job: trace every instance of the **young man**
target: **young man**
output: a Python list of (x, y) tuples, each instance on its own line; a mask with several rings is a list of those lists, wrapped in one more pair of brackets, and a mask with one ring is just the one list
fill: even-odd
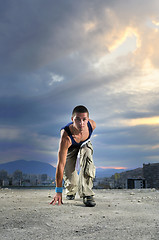
[[(55, 191), (56, 193), (51, 203), (49, 203), (55, 205), (57, 201), (60, 206), (62, 203), (62, 182), (64, 178), (66, 192), (67, 196), (65, 197), (69, 200), (73, 200), (78, 190), (80, 197), (82, 197), (85, 205), (91, 207), (95, 206), (96, 204), (93, 198), (94, 194), (92, 190), (93, 184), (93, 180), (95, 176), (95, 168), (92, 157), (93, 151), (92, 145), (90, 141), (91, 134), (96, 127), (96, 123), (93, 120), (89, 119), (89, 112), (85, 106), (80, 105), (75, 107), (72, 113), (71, 122), (61, 129), (61, 137), (59, 149), (58, 154), (58, 160), (56, 172), (56, 187)], [(78, 152), (80, 155), (80, 171), (79, 177), (75, 168)]]

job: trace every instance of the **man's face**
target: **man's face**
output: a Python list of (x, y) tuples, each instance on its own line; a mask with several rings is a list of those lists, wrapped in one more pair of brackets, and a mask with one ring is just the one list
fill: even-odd
[(87, 112), (85, 113), (75, 113), (75, 115), (71, 118), (75, 127), (81, 132), (86, 128), (88, 121), (88, 114)]

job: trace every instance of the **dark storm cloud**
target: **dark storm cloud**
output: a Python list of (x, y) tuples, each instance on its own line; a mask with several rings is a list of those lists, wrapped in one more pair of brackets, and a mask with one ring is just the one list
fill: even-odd
[[(24, 155), (29, 160), (45, 159), (55, 164), (55, 153), (58, 147), (59, 133), (60, 128), (70, 120), (72, 110), (75, 105), (82, 104), (88, 107), (91, 116), (97, 123), (96, 136), (92, 140), (95, 147), (95, 160), (97, 165), (128, 166), (141, 166), (146, 157), (156, 156), (158, 152), (157, 146), (158, 142), (158, 126), (147, 126), (125, 127), (124, 123), (128, 124), (130, 119), (158, 116), (158, 87), (156, 86), (154, 91), (146, 91), (133, 79), (143, 77), (139, 67), (136, 63), (137, 59), (142, 65), (142, 59), (146, 59), (144, 49), (148, 49), (146, 54), (150, 56), (150, 61), (156, 62), (157, 50), (151, 55), (151, 50), (158, 38), (154, 33), (153, 29), (146, 28), (144, 23), (154, 16), (157, 20), (158, 10), (158, 1), (102, 1), (44, 0), (38, 0), (30, 1), (21, 0), (9, 1), (1, 1), (0, 16), (0, 108), (0, 140), (2, 152), (0, 162), (18, 159)], [(137, 55), (129, 54), (125, 57), (124, 52), (121, 58), (116, 58), (112, 63), (106, 62), (100, 71), (97, 66), (102, 56), (111, 56), (111, 50), (122, 38), (127, 28), (132, 28), (136, 30), (136, 41), (141, 41), (141, 47), (135, 51)], [(120, 68), (121, 62), (128, 62), (128, 67)], [(153, 46), (150, 41), (149, 36), (154, 37)], [(135, 65), (130, 61), (133, 55)]]
[[(0, 24), (1, 42), (0, 48), (1, 56), (1, 72), (26, 72), (35, 70), (47, 65), (72, 53), (79, 52), (83, 58), (95, 57), (108, 51), (107, 44), (107, 38), (104, 38), (105, 34), (109, 33), (114, 26), (113, 19), (114, 13), (121, 20), (118, 23), (120, 27), (125, 26), (130, 22), (135, 23), (140, 20), (142, 22), (140, 15), (141, 8), (136, 6), (137, 2), (127, 1), (129, 2), (121, 1), (116, 2), (114, 1), (79, 1), (56, 1), (46, 0), (45, 2), (41, 0), (29, 1), (21, 1), (7, 1), (1, 3), (1, 26)], [(142, 15), (147, 17), (148, 12), (150, 16), (152, 11), (157, 11), (155, 0), (153, 5), (149, 2), (147, 0), (142, 9)], [(84, 23), (95, 22), (96, 25), (94, 29), (86, 34), (84, 32)], [(111, 10), (113, 14), (111, 19), (108, 12), (105, 10)], [(146, 1), (140, 1), (141, 5)], [(104, 47), (103, 41), (105, 41), (105, 45)]]
[(150, 126), (145, 126), (144, 125), (140, 126), (126, 127), (120, 128), (122, 127), (116, 128), (111, 128), (109, 127), (104, 129), (98, 130), (98, 134), (100, 135), (100, 139), (102, 140), (103, 144), (108, 145), (118, 145), (116, 146), (123, 145), (132, 146), (139, 145), (137, 146), (144, 145), (148, 145), (152, 146), (158, 143), (159, 141), (159, 135), (158, 133), (159, 127), (158, 125)]
[[(81, 1), (80, 3), (71, 1), (49, 1), (51, 0), (43, 1), (23, 1), (15, 1), (2, 5), (3, 13), (1, 16), (1, 25), (0, 29), (1, 35), (1, 45), (0, 49), (1, 55), (1, 72), (5, 73), (9, 71), (12, 72), (26, 72), (35, 70), (61, 58), (77, 50), (84, 51), (92, 55), (91, 51), (93, 46), (93, 44), (88, 43), (88, 38), (85, 39), (84, 35), (82, 34), (83, 30), (83, 23), (92, 18), (89, 12), (96, 13), (91, 8), (91, 4)], [(97, 51), (100, 47), (99, 45)]]
[(133, 119), (142, 118), (146, 118), (154, 116), (158, 116), (158, 113), (156, 112), (151, 112), (153, 111), (148, 112), (144, 112), (130, 111), (125, 112), (127, 113), (122, 114), (122, 117), (125, 117), (127, 119)]

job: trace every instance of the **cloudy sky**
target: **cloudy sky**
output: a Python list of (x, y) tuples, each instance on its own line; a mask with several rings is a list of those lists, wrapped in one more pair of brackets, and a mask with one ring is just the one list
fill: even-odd
[(92, 139), (94, 147), (94, 162), (97, 167), (130, 168), (142, 167), (143, 163), (154, 163), (159, 162), (159, 51), (158, 43), (159, 39), (159, 0), (82, 0), (78, 1), (74, 0), (17, 0), (13, 1), (7, 0), (1, 0), (0, 15), (0, 150), (0, 163), (3, 163), (20, 159), (43, 161), (56, 166), (60, 132), (60, 128), (70, 121), (71, 113), (74, 106), (81, 104), (86, 105), (90, 112), (90, 118), (96, 121), (97, 126)]

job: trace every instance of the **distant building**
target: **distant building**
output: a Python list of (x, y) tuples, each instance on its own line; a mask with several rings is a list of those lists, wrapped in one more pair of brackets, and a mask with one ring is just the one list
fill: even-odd
[(159, 163), (155, 163), (151, 164), (150, 163), (148, 164), (143, 164), (143, 175), (147, 182), (147, 188), (154, 188), (159, 189)]
[(130, 178), (126, 180), (126, 188), (129, 189), (142, 189), (147, 187), (147, 183), (145, 179), (139, 179), (141, 178), (137, 179), (130, 179)]

